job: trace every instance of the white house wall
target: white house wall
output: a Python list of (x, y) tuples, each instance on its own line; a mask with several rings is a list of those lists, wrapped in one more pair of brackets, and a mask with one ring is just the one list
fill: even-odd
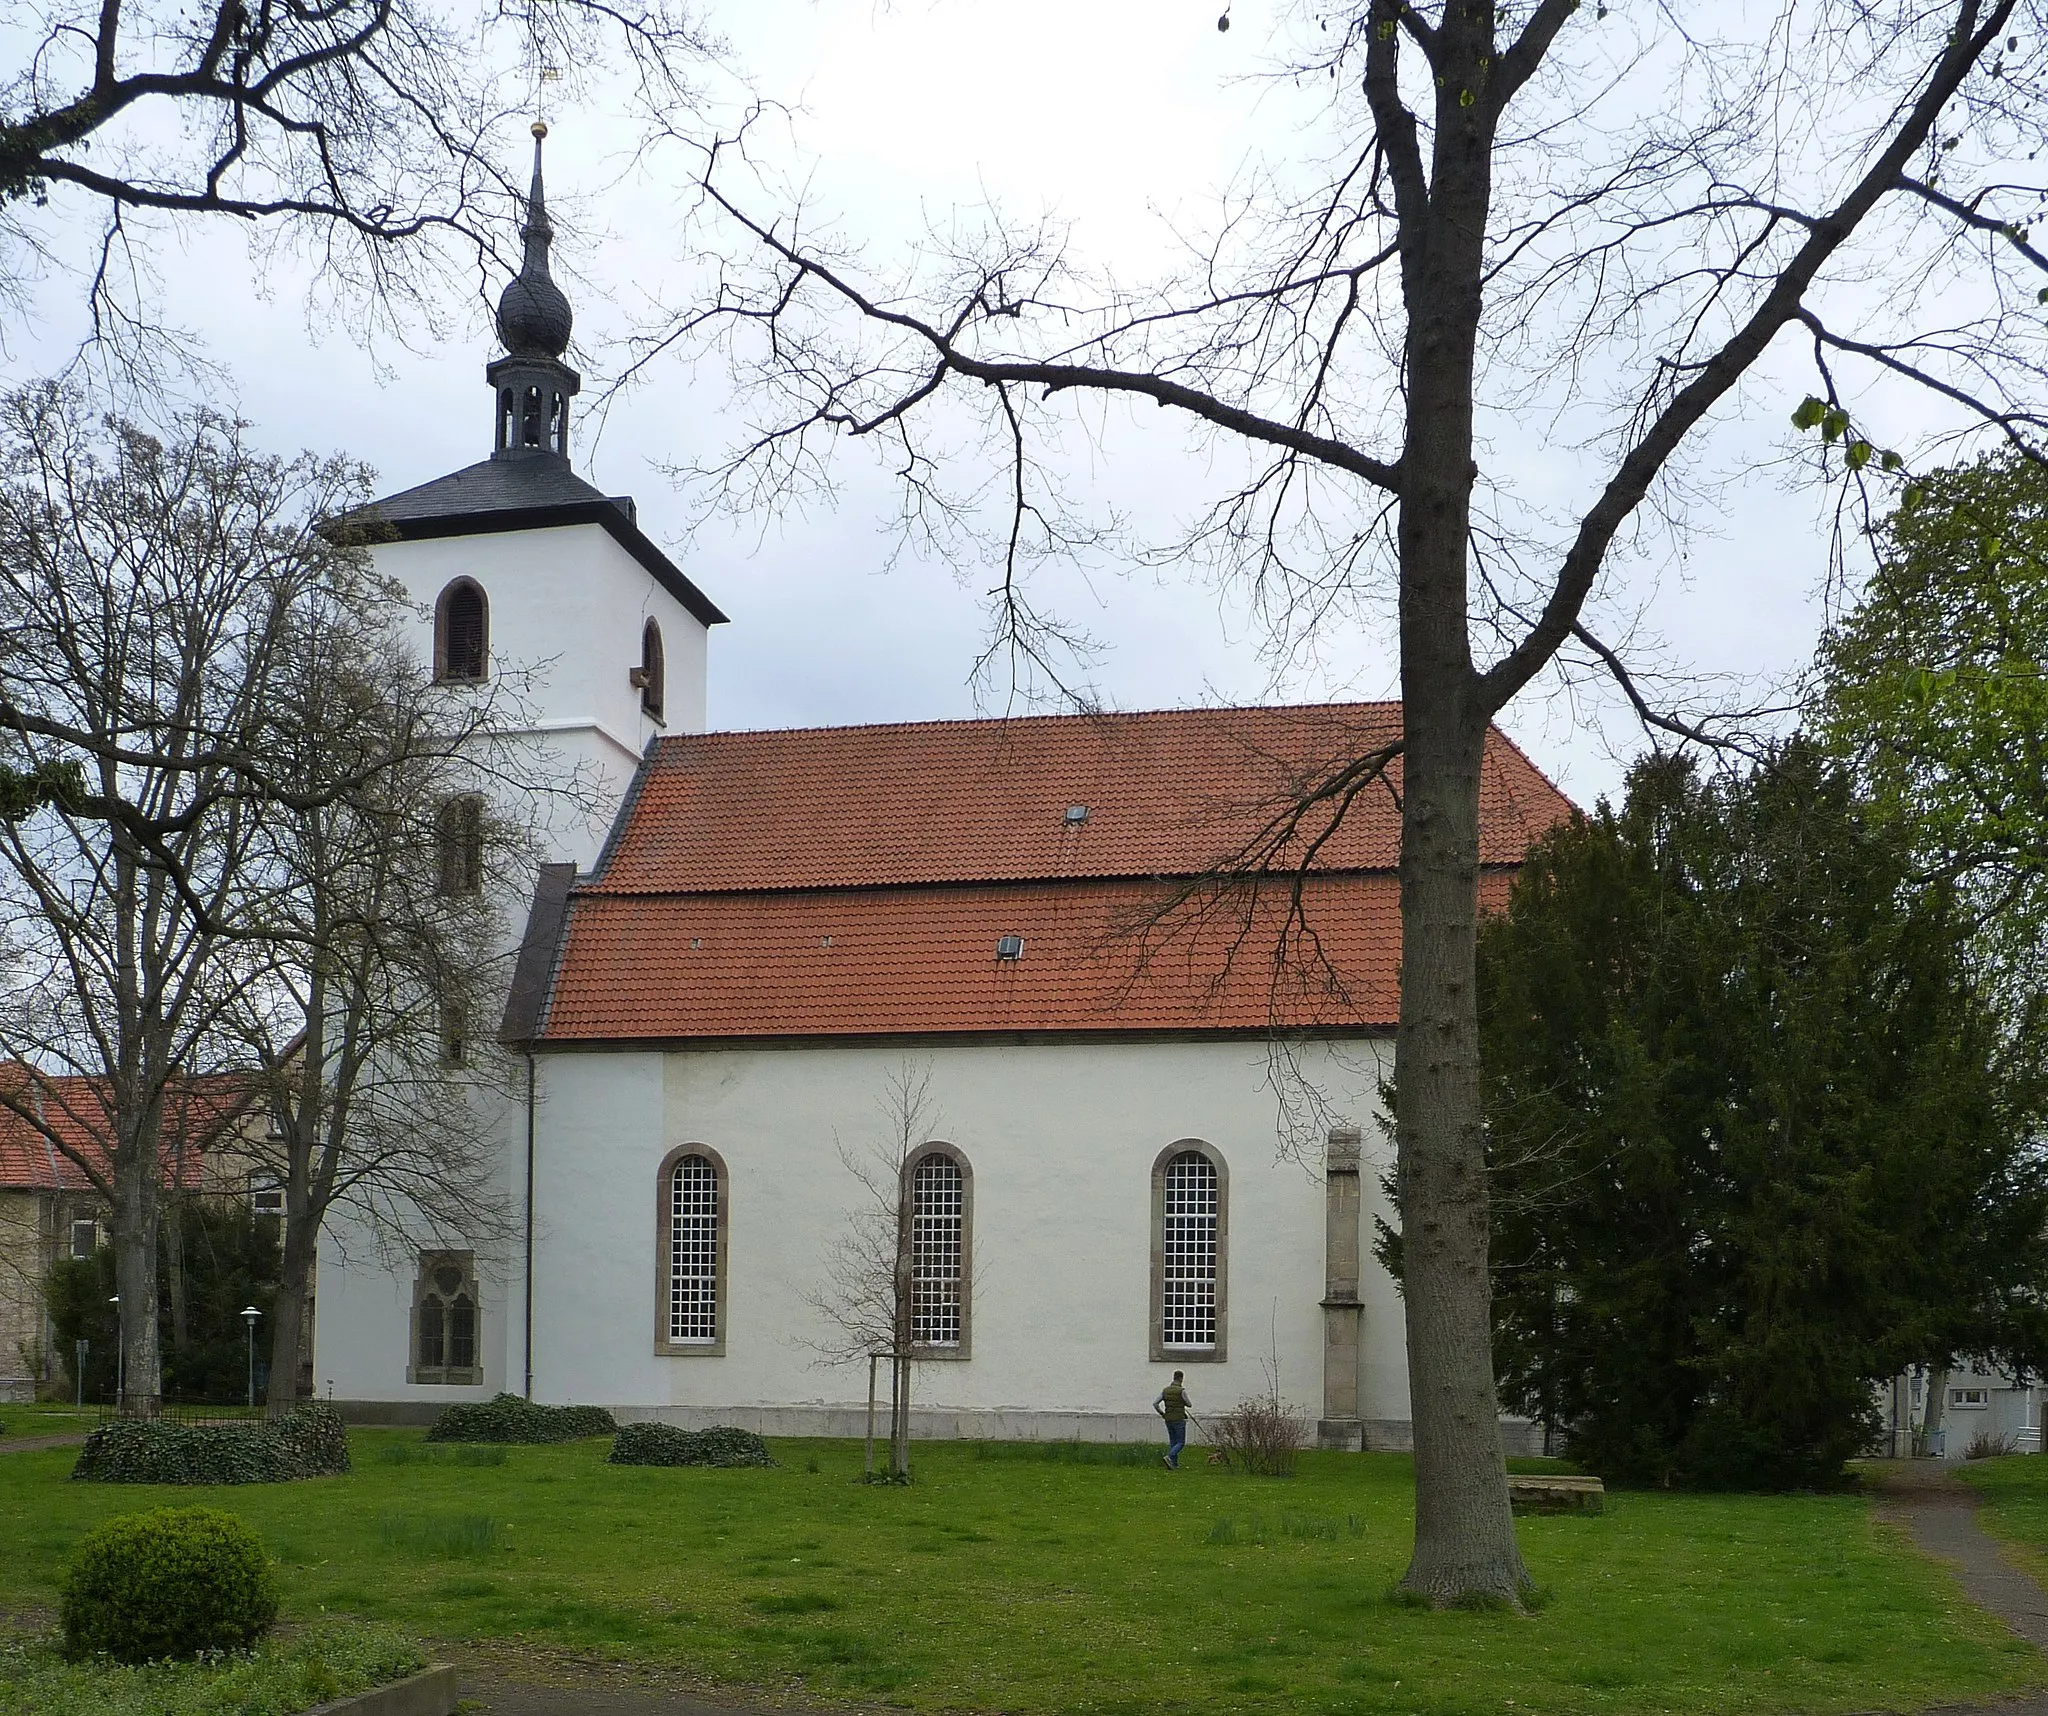
[[(1264, 1389), (1275, 1366), (1282, 1394), (1316, 1419), (1322, 1399), (1325, 1196), (1317, 1147), (1305, 1163), (1283, 1159), (1267, 1052), (1256, 1040), (940, 1047), (910, 1052), (930, 1073), (932, 1117), (920, 1131), (957, 1149), (973, 1174), (971, 1358), (919, 1365), (920, 1434), (1141, 1436), (1155, 1430), (1148, 1403), (1178, 1364), (1200, 1411), (1215, 1412)], [(540, 1059), (533, 1360), (536, 1399), (591, 1403), (686, 1423), (739, 1422), (773, 1432), (854, 1434), (865, 1414), (866, 1367), (819, 1360), (837, 1332), (814, 1303), (860, 1190), (840, 1152), (864, 1152), (890, 1135), (885, 1093), (906, 1052), (893, 1046), (544, 1054)], [(1162, 1150), (1186, 1137), (1212, 1144), (1228, 1164), (1227, 1355), (1222, 1362), (1150, 1361), (1151, 1171)], [(685, 1144), (709, 1145), (729, 1170), (727, 1316), (723, 1356), (657, 1357), (657, 1172), (666, 1153)], [(1403, 1439), (1408, 1415), (1400, 1304), (1389, 1279), (1367, 1264), (1361, 1407), (1383, 1442)], [(1342, 1122), (1371, 1128), (1382, 1044), (1360, 1041), (1310, 1051), (1303, 1069)], [(1385, 1201), (1368, 1162), (1364, 1238)]]

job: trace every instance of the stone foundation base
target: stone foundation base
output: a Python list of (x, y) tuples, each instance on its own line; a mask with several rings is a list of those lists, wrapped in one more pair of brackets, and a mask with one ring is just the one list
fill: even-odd
[[(1149, 1412), (1111, 1413), (1041, 1411), (1016, 1408), (981, 1409), (913, 1407), (910, 1433), (915, 1441), (1071, 1440), (1098, 1443), (1164, 1443), (1164, 1429), (1157, 1417)], [(867, 1431), (866, 1405), (822, 1403), (813, 1405), (696, 1407), (684, 1406), (615, 1405), (610, 1408), (619, 1422), (658, 1421), (689, 1430), (727, 1424), (770, 1437), (862, 1438)], [(1317, 1446), (1359, 1451), (1412, 1451), (1412, 1424), (1406, 1419), (1323, 1420), (1316, 1425)], [(348, 1424), (424, 1427), (438, 1417), (447, 1404), (423, 1401), (336, 1401), (332, 1403)], [(1504, 1418), (1501, 1428), (1503, 1447), (1510, 1456), (1540, 1451), (1540, 1428), (1524, 1421)], [(1190, 1425), (1190, 1445), (1208, 1442), (1199, 1419)], [(887, 1407), (876, 1414), (877, 1436), (887, 1435)]]

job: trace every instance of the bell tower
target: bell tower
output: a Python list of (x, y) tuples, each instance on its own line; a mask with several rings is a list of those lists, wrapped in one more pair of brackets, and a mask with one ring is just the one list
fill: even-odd
[(496, 438), (493, 459), (514, 459), (548, 451), (566, 459), (569, 451), (569, 402), (580, 390), (580, 374), (561, 361), (573, 331), (573, 312), (566, 296), (551, 278), (548, 259), (554, 233), (546, 211), (541, 150), (549, 128), (538, 120), (530, 127), (535, 142), (532, 177), (521, 233), (525, 250), (521, 270), (507, 285), (500, 298), (495, 325), (507, 355), (492, 362), (485, 373), (496, 394)]

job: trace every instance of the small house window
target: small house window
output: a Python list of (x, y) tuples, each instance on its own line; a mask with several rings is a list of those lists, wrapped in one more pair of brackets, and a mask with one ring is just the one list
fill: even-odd
[(437, 681), (481, 681), (487, 677), (488, 649), (488, 604), (482, 588), (471, 579), (461, 578), (448, 585), (437, 600), (435, 620), (435, 677)]
[(1984, 1387), (1954, 1387), (1949, 1390), (1949, 1404), (1952, 1408), (1970, 1410), (1988, 1408), (1988, 1389)]
[(643, 627), (641, 664), (632, 677), (641, 692), (641, 706), (644, 713), (658, 720), (662, 718), (664, 705), (665, 671), (662, 638), (657, 624), (651, 617)]
[(444, 801), (437, 818), (439, 892), (447, 896), (472, 895), (480, 892), (483, 866), (483, 803), (480, 797), (468, 795)]
[(91, 1257), (98, 1248), (98, 1223), (91, 1219), (81, 1219), (70, 1222), (70, 1256), (75, 1259)]
[(249, 1189), (251, 1213), (258, 1218), (281, 1218), (284, 1213), (284, 1190), (275, 1175), (260, 1174), (252, 1177)]
[(428, 1252), (421, 1255), (414, 1297), (412, 1383), (423, 1384), (469, 1385), (482, 1381), (477, 1357), (479, 1305), (472, 1252)]

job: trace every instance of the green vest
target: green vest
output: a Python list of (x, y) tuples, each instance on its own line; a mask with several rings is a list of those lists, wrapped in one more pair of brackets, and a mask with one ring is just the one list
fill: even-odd
[(1167, 1422), (1180, 1422), (1186, 1419), (1188, 1399), (1185, 1389), (1179, 1383), (1169, 1383), (1162, 1392), (1161, 1399), (1164, 1417)]

